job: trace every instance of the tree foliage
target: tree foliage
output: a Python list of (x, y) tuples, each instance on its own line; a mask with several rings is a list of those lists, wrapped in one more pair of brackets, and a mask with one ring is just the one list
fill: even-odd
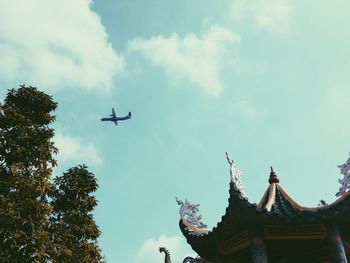
[(97, 201), (95, 197), (91, 195), (98, 187), (95, 177), (88, 171), (86, 166), (77, 166), (70, 169), (61, 176), (54, 179), (54, 183), (58, 187), (54, 190), (52, 203), (54, 216), (53, 221), (55, 228), (55, 239), (59, 248), (58, 253), (58, 258), (60, 262), (99, 262), (101, 259), (100, 251), (97, 245), (96, 241), (100, 233), (98, 228), (94, 221), (92, 213), (93, 209), (97, 205)]
[(0, 256), (1, 262), (102, 262), (97, 240), (100, 232), (91, 214), (97, 202), (92, 193), (99, 187), (93, 174), (89, 173), (86, 166), (80, 166), (71, 168), (61, 176), (52, 179), (52, 170), (57, 165), (53, 156), (58, 151), (53, 142), (54, 130), (48, 126), (56, 119), (51, 113), (57, 108), (57, 103), (53, 101), (52, 97), (34, 87), (27, 87), (23, 85), (16, 89), (9, 90), (3, 104), (0, 104)]

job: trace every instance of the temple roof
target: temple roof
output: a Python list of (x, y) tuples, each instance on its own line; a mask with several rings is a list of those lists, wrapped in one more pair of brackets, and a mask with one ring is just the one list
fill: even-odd
[(317, 207), (309, 208), (299, 205), (287, 192), (281, 185), (275, 173), (272, 168), (270, 173), (269, 184), (261, 200), (258, 204), (250, 203), (242, 190), (241, 182), (233, 179), (232, 168), (233, 162), (231, 162), (231, 178), (228, 203), (225, 214), (213, 229), (209, 231), (205, 229), (195, 227), (188, 222), (185, 218), (181, 218), (179, 224), (182, 232), (193, 249), (200, 255), (208, 259), (214, 260), (217, 244), (245, 231), (253, 224), (268, 225), (295, 225), (318, 224), (327, 222), (336, 221), (343, 229), (350, 237), (350, 198), (348, 192), (329, 205), (325, 205)]

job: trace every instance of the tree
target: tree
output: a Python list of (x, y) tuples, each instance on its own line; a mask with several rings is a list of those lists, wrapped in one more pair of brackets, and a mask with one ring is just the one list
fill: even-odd
[(93, 174), (88, 171), (86, 165), (71, 168), (61, 176), (54, 178), (56, 189), (54, 190), (52, 203), (54, 216), (53, 220), (55, 240), (57, 242), (58, 254), (57, 258), (59, 262), (102, 262), (100, 250), (97, 244), (97, 239), (100, 233), (91, 213), (97, 204), (97, 200), (92, 194), (98, 187), (97, 182)]
[(0, 120), (0, 222), (0, 258), (7, 262), (43, 262), (49, 259), (50, 237), (48, 230), (48, 219), (52, 209), (47, 198), (48, 192), (52, 186), (50, 180), (52, 168), (56, 163), (52, 156), (57, 150), (50, 139), (54, 136), (53, 130), (47, 126), (56, 118), (49, 113), (56, 109), (57, 105), (51, 97), (33, 87), (22, 86), (17, 90), (13, 89), (8, 92), (5, 102), (1, 105)]
[[(34, 87), (21, 85), (18, 89), (9, 90), (3, 104), (0, 104), (0, 258), (2, 262), (74, 262), (69, 259), (60, 260), (62, 247), (67, 248), (80, 248), (79, 253), (72, 252), (77, 262), (86, 262), (84, 252), (88, 251), (93, 254), (92, 248), (96, 249), (95, 256), (90, 262), (99, 262), (100, 252), (96, 240), (100, 233), (92, 218), (91, 211), (96, 205), (96, 201), (93, 196), (88, 195), (98, 187), (93, 175), (88, 172), (85, 166), (70, 169), (61, 177), (52, 180), (52, 170), (57, 165), (53, 156), (58, 151), (53, 142), (54, 130), (48, 126), (56, 119), (51, 113), (57, 108), (57, 103), (53, 101), (52, 97)], [(81, 235), (75, 239), (66, 233), (61, 226), (74, 226), (67, 208), (73, 205), (80, 208), (76, 213), (87, 213), (74, 216), (89, 223), (92, 229), (89, 235), (85, 236)], [(74, 200), (65, 198), (70, 196), (70, 190), (72, 186), (80, 194), (78, 199)], [(82, 231), (77, 224), (74, 234), (78, 234), (88, 230), (85, 225), (80, 225)], [(90, 180), (90, 188), (87, 188), (78, 176)], [(80, 242), (86, 246), (75, 245), (73, 241), (81, 241), (87, 238), (92, 241)], [(91, 202), (89, 207), (86, 206), (86, 202)], [(91, 210), (82, 210), (85, 207)], [(79, 255), (85, 258), (80, 260)], [(86, 195), (90, 197), (84, 199)]]

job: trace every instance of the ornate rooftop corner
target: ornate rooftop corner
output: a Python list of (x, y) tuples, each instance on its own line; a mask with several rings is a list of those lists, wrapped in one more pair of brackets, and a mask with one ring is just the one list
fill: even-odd
[(185, 201), (179, 200), (176, 196), (175, 198), (177, 202), (180, 206), (180, 211), (179, 211), (181, 219), (184, 219), (194, 227), (195, 228), (191, 230), (200, 229), (205, 229), (207, 226), (201, 222), (202, 216), (203, 215), (197, 214), (200, 210), (198, 208), (200, 204), (191, 204), (186, 198)]
[(242, 182), (242, 174), (240, 170), (238, 168), (236, 164), (235, 160), (229, 158), (228, 154), (229, 153), (225, 152), (227, 160), (230, 166), (231, 182), (235, 184), (235, 185), (239, 191), (241, 193), (242, 197), (247, 198), (245, 191), (244, 186)]
[(335, 194), (337, 197), (341, 196), (347, 192), (348, 192), (350, 185), (350, 154), (349, 152), (349, 157), (345, 163), (336, 167), (340, 168), (340, 172), (343, 176), (343, 178), (342, 179), (338, 179), (338, 181), (341, 185), (338, 192)]

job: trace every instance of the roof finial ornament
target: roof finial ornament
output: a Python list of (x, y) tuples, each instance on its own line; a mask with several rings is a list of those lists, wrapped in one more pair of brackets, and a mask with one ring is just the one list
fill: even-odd
[[(336, 167), (340, 168), (340, 172), (343, 176), (343, 179), (338, 179), (338, 181), (341, 185), (338, 192), (336, 194), (337, 198), (338, 197), (349, 191), (350, 186), (350, 157), (349, 157), (345, 163)], [(349, 155), (350, 156), (350, 152)]]
[(236, 165), (236, 163), (234, 160), (230, 159), (227, 152), (225, 152), (227, 160), (230, 165), (231, 182), (233, 182), (236, 186), (244, 198), (246, 195), (244, 187), (242, 181), (241, 172)]
[(318, 206), (320, 207), (324, 207), (328, 205), (325, 201), (326, 200), (321, 199), (319, 202)]
[(279, 180), (273, 169), (272, 165), (270, 168), (271, 170), (270, 174), (269, 181), (270, 184), (275, 183), (279, 183)]

